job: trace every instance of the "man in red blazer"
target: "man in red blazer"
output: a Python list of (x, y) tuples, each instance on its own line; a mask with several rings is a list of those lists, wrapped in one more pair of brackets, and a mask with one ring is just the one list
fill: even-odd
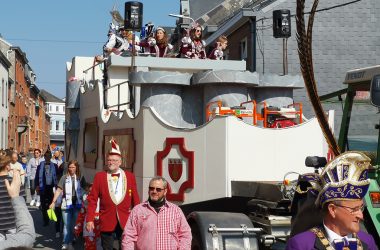
[(137, 191), (135, 178), (133, 174), (120, 168), (122, 161), (121, 155), (119, 147), (114, 139), (110, 140), (111, 145), (111, 149), (107, 157), (107, 166), (108, 170), (99, 172), (95, 175), (91, 191), (88, 197), (88, 212), (86, 220), (87, 222), (86, 226), (87, 230), (91, 232), (94, 228), (94, 221), (95, 213), (99, 198), (99, 215), (100, 227), (101, 243), (104, 250), (113, 250), (114, 232), (119, 242), (119, 248), (120, 250), (121, 236), (132, 208), (140, 202)]

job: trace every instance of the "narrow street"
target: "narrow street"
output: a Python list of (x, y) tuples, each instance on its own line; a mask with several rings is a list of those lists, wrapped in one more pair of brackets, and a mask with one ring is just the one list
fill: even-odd
[[(27, 200), (28, 208), (33, 218), (35, 227), (36, 234), (36, 238), (35, 243), (33, 247), (35, 249), (55, 249), (53, 250), (61, 249), (62, 245), (62, 238), (63, 232), (60, 238), (56, 238), (55, 223), (53, 222), (50, 223), (49, 226), (43, 227), (42, 215), (40, 209), (34, 206), (32, 208), (29, 204), (31, 199), (30, 198), (30, 193), (29, 189), (26, 190), (27, 196)], [(77, 243), (74, 245), (74, 249), (83, 250), (83, 243), (80, 238)]]

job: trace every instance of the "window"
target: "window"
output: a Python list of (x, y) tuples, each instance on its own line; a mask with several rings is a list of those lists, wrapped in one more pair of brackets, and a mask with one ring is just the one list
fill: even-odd
[(4, 142), (3, 144), (4, 136), (4, 121), (2, 118), (1, 122), (1, 126), (0, 131), (1, 135), (0, 140), (0, 148), (4, 148)]
[[(5, 137), (8, 135), (9, 138), (8, 131), (8, 123), (6, 119), (5, 121)], [(8, 146), (8, 139), (6, 138), (4, 138), (4, 147), (2, 148), (7, 148)]]
[(65, 131), (65, 122), (63, 122), (63, 131)]
[(244, 39), (240, 41), (240, 59), (242, 60), (246, 60), (247, 58), (247, 38), (245, 37)]
[(49, 104), (49, 111), (52, 111), (52, 105)]
[(52, 130), (53, 126), (53, 121), (50, 121), (50, 130)]
[(59, 112), (59, 106), (56, 106), (56, 112)]
[(7, 101), (5, 102), (6, 104), (6, 108), (8, 108), (8, 100), (9, 102), (8, 95), (8, 82), (6, 82), (5, 88), (6, 86), (5, 91), (5, 97), (3, 98)]
[(2, 106), (4, 106), (5, 95), (4, 97), (5, 93), (4, 82), (4, 79), (2, 79), (2, 85), (0, 89), (0, 93), (2, 97)]
[(94, 168), (96, 169), (97, 156), (98, 152), (98, 126), (97, 119), (98, 118), (95, 117), (91, 118), (87, 118), (85, 121), (83, 136), (83, 147), (84, 165), (85, 167)]
[[(123, 149), (121, 153), (122, 153), (122, 159), (123, 159), (121, 167), (129, 171), (133, 172), (133, 164), (135, 160), (134, 158), (135, 152), (135, 141), (133, 135), (133, 129), (131, 128), (128, 128), (124, 129), (118, 129), (104, 130), (103, 133), (103, 140), (104, 142), (108, 142), (113, 138), (118, 142), (119, 146)], [(103, 159), (107, 159), (105, 154), (109, 151), (111, 147), (109, 143), (104, 143), (103, 146), (103, 153), (105, 158)]]
[(59, 129), (59, 121), (56, 121), (56, 129), (54, 130), (58, 131)]

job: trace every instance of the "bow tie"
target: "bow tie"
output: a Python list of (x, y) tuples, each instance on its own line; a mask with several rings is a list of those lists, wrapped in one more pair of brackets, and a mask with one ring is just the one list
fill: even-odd
[(110, 175), (112, 176), (110, 177), (119, 177), (120, 175), (120, 173), (115, 173)]
[(338, 240), (334, 240), (335, 249), (339, 250), (343, 250), (347, 249), (352, 250), (356, 250), (357, 248), (357, 240), (354, 238), (349, 238), (345, 237), (343, 238)]

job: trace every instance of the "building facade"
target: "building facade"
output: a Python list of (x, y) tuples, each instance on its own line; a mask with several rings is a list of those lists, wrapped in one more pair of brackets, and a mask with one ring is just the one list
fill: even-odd
[(53, 150), (64, 150), (65, 126), (65, 101), (53, 95), (45, 90), (41, 90), (41, 95), (45, 98), (46, 102), (46, 111), (50, 118), (50, 145)]
[(8, 144), (7, 136), (8, 132), (8, 118), (9, 114), (8, 105), (8, 93), (9, 73), (9, 69), (11, 65), (11, 64), (4, 54), (0, 51), (0, 100), (1, 98), (0, 105), (0, 149), (4, 149), (7, 148)]
[[(219, 35), (227, 35), (229, 43), (226, 53), (229, 60), (245, 60), (247, 64), (247, 70), (256, 71), (260, 74), (271, 73), (284, 74), (283, 65), (283, 39), (273, 37), (273, 10), (289, 9), (291, 13), (291, 37), (287, 39), (288, 74), (292, 75), (301, 74), (296, 39), (296, 1), (278, 0), (235, 1), (231, 0), (190, 0), (181, 2), (181, 13), (188, 15), (204, 26), (207, 44), (212, 46)], [(334, 0), (319, 3), (313, 27), (313, 56), (315, 77), (318, 85), (318, 94), (322, 95), (345, 88), (343, 84), (346, 72), (353, 69), (367, 67), (380, 64), (380, 46), (379, 41), (380, 29), (378, 25), (380, 6), (376, 0), (362, 1), (342, 5), (342, 1)], [(362, 105), (355, 105), (351, 119), (349, 135), (375, 135), (379, 132), (373, 128), (378, 121), (377, 109), (371, 106), (368, 100), (359, 100)], [(324, 110), (335, 109), (335, 134), (338, 134), (342, 112), (342, 102), (336, 98), (323, 103)], [(305, 89), (295, 90), (295, 101), (303, 103), (303, 111), (307, 117), (315, 116)], [(310, 11), (313, 1), (306, 1), (305, 13)], [(307, 22), (309, 14), (305, 14), (305, 21)], [(203, 6), (209, 6), (206, 10)]]
[(6, 95), (7, 95), (6, 101), (8, 109), (7, 129), (5, 136), (7, 139), (7, 148), (12, 148), (20, 152), (27, 152), (35, 148), (44, 149), (49, 145), (50, 137), (49, 138), (50, 120), (50, 116), (45, 113), (45, 101), (40, 94), (40, 91), (36, 84), (36, 77), (30, 65), (26, 55), (20, 47), (13, 46), (0, 37), (0, 50), (11, 63), (8, 73), (8, 83)]

